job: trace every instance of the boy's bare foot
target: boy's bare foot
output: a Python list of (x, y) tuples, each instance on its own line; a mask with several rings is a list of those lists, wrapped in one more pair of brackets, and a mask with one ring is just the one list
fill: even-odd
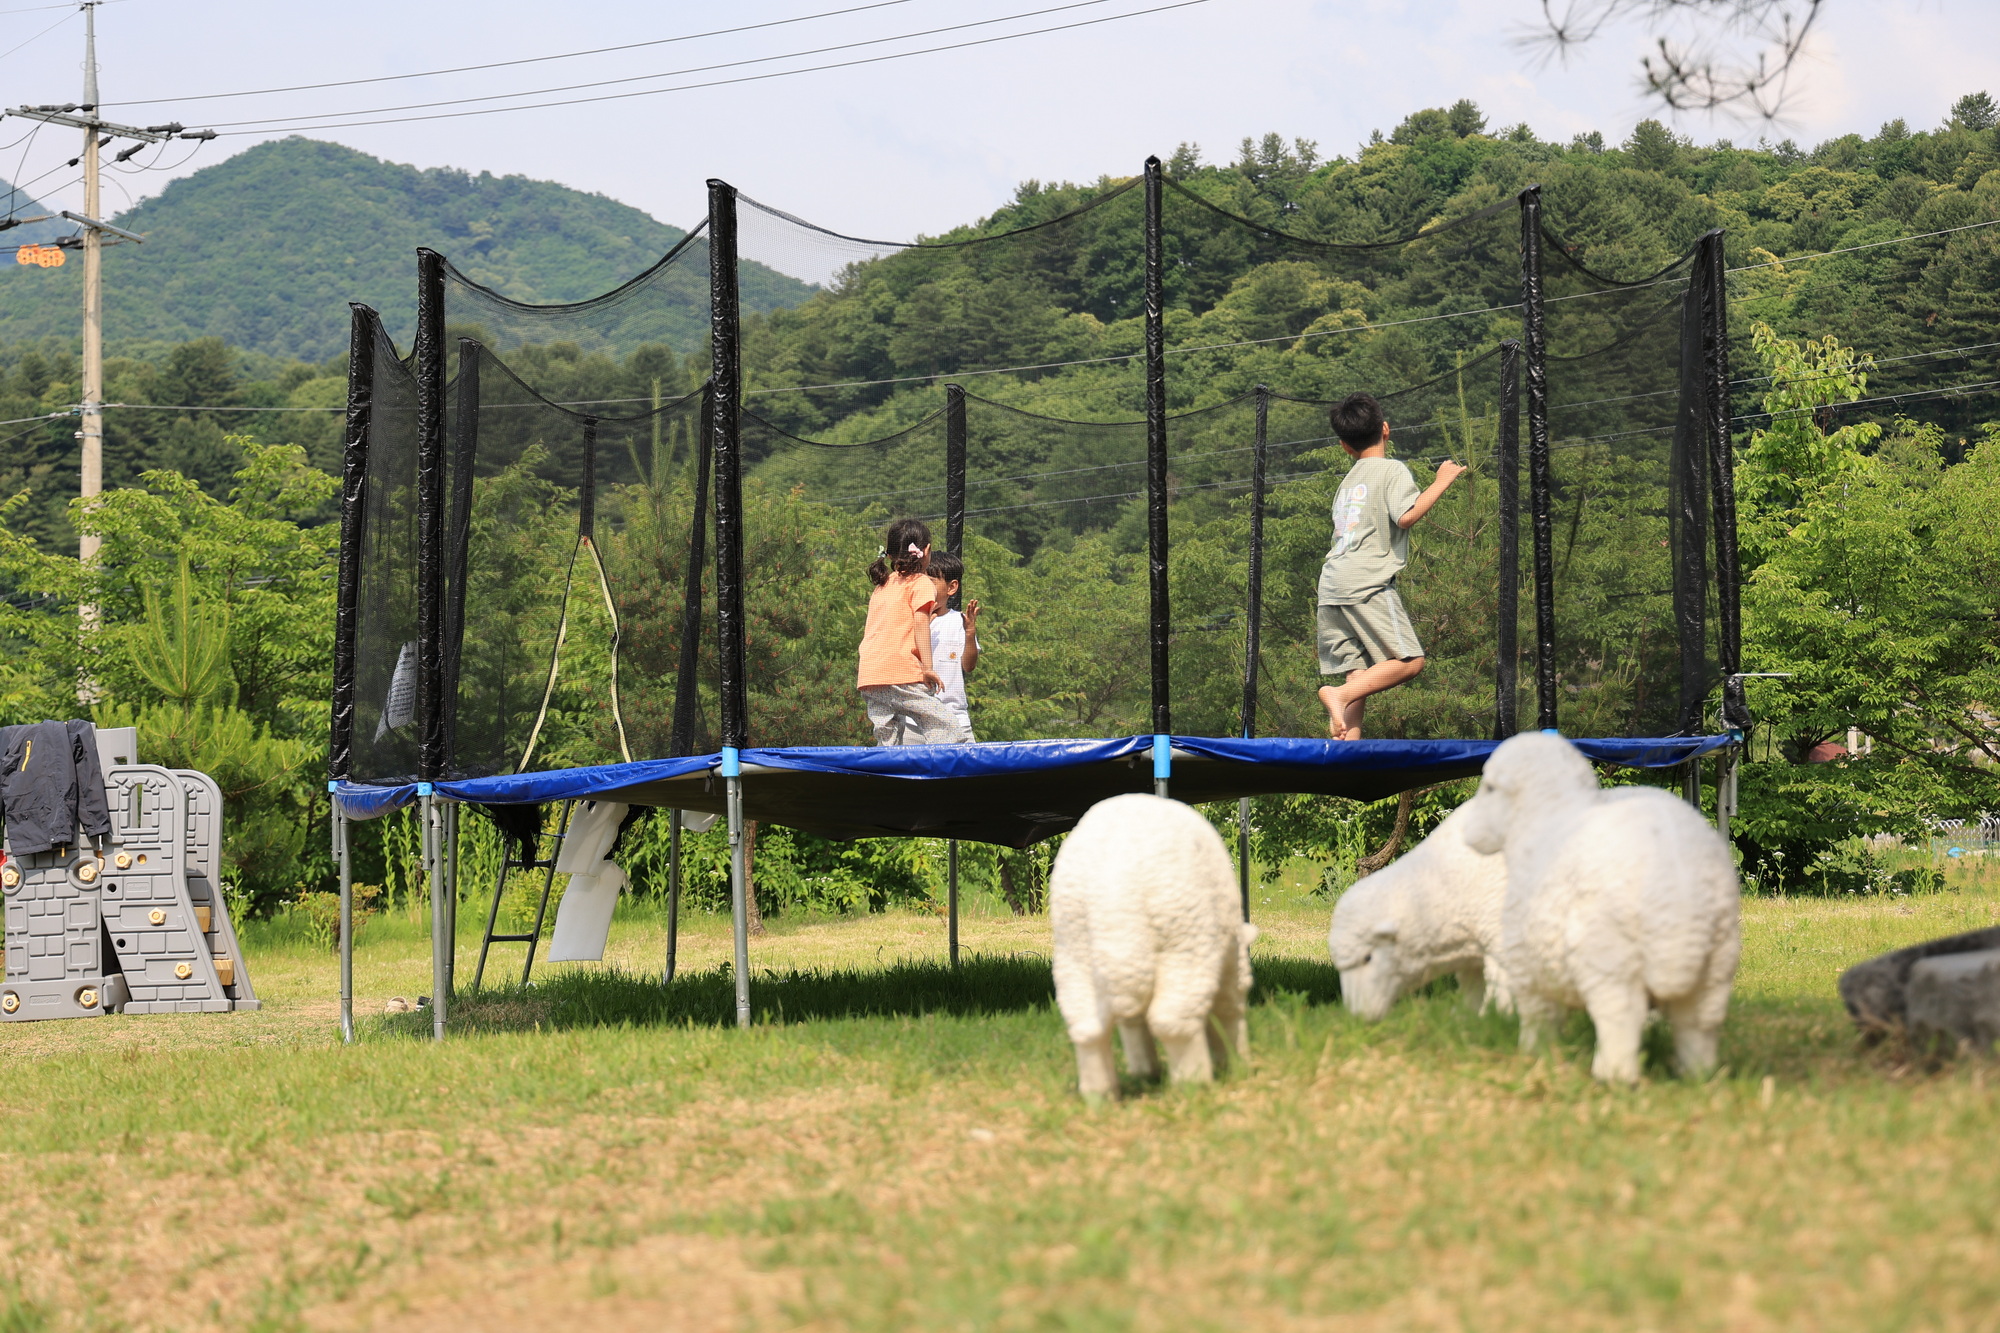
[(1318, 692), (1318, 696), (1328, 712), (1329, 719), (1328, 730), (1330, 739), (1337, 740), (1348, 739), (1346, 732), (1346, 701), (1342, 698), (1339, 688), (1331, 685), (1321, 687)]

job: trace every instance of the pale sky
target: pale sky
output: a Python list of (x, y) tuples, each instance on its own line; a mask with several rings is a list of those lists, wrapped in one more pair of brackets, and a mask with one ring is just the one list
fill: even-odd
[[(705, 178), (720, 175), (755, 197), (838, 230), (893, 239), (940, 230), (991, 211), (1025, 178), (1085, 180), (1137, 172), (1146, 155), (1196, 141), (1209, 161), (1231, 159), (1240, 138), (1269, 131), (1317, 140), (1323, 155), (1352, 154), (1372, 129), (1390, 130), (1409, 110), (1471, 96), (1497, 128), (1525, 119), (1546, 139), (1597, 129), (1614, 143), (1651, 114), (1636, 77), (1647, 38), (1633, 27), (1606, 34), (1560, 65), (1515, 41), (1541, 11), (1536, 1), (1206, 0), (1179, 8), (958, 50), (728, 86), (496, 115), (305, 131), (397, 162), (524, 174), (615, 197), (683, 227), (703, 214)], [(731, 35), (478, 72), (252, 97), (189, 100), (195, 95), (401, 74), (666, 38), (841, 9), (866, 0), (735, 0), (731, 3), (376, 0), (115, 0), (98, 10), (100, 90), (109, 119), (254, 130), (164, 155), (164, 169), (108, 179), (106, 209), (114, 214), (174, 178), (285, 132), (272, 119), (310, 127), (336, 113), (648, 75), (894, 36), (878, 45), (655, 81), (669, 86), (908, 50), (1151, 9), (1169, 0), (898, 0), (868, 10)], [(1962, 92), (2000, 89), (2000, 5), (1988, 0), (1827, 0), (1789, 122), (1776, 126), (1697, 116), (1672, 122), (1699, 141), (1793, 137), (1805, 145), (1902, 116), (1915, 128), (1935, 126)], [(0, 0), (0, 103), (74, 102), (81, 93), (82, 20), (35, 0)], [(1, 175), (17, 182), (53, 171), (31, 190), (46, 201), (79, 208), (74, 131), (49, 130), (20, 143), (30, 125), (10, 117), (0, 123)], [(526, 99), (588, 96), (651, 86), (641, 82)], [(1003, 17), (1010, 20), (914, 39), (906, 34)]]

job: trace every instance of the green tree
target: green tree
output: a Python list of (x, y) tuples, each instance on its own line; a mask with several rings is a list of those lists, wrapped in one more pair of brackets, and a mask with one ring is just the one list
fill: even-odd
[(2000, 122), (2000, 107), (1988, 93), (1980, 91), (1967, 94), (1956, 101), (1949, 114), (1949, 123), (1977, 132), (1990, 129)]
[[(108, 491), (87, 511), (73, 502), (70, 517), (102, 538), (100, 557), (86, 566), (70, 553), (74, 538), (52, 551), (13, 528), (11, 520), (27, 506), (22, 494), (0, 505), (0, 577), (33, 597), (0, 606), (0, 637), (14, 649), (0, 668), (0, 706), (8, 723), (75, 714), (76, 680), (86, 677), (100, 696), (93, 713), (100, 725), (137, 725), (145, 761), (201, 769), (218, 778), (227, 802), (226, 880), (251, 910), (268, 910), (325, 874), (324, 840), (312, 835), (325, 806), (319, 779), (329, 689), (334, 527), (303, 527), (299, 520), (323, 509), (336, 480), (307, 466), (299, 449), (237, 440), (246, 460), (226, 501), (214, 498), (177, 472), (149, 472), (144, 487)], [(79, 631), (79, 607), (97, 608)]]
[[(1765, 399), (1772, 425), (1754, 433), (1739, 470), (1739, 499), (1755, 564), (1744, 592), (1745, 658), (1753, 670), (1791, 673), (1759, 688), (1755, 701), (1764, 735), (1746, 772), (1740, 840), (1751, 868), (1768, 881), (1796, 881), (1836, 841), (1878, 831), (1920, 836), (1929, 817), (1976, 814), (2000, 797), (2000, 722), (1989, 701), (2000, 697), (2000, 546), (1990, 518), (2000, 500), (2000, 429), (1990, 428), (1962, 463), (1948, 464), (1937, 428), (1902, 420), (1886, 433), (1864, 423), (1833, 428), (1827, 418), (1865, 391), (1865, 359), (1829, 340), (1800, 344), (1758, 330), (1757, 345), (1772, 383)], [(1861, 753), (1834, 763), (1808, 764), (1815, 745), (1861, 736)]]

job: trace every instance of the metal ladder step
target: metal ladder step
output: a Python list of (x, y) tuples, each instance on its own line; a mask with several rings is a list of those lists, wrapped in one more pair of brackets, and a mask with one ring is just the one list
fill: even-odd
[[(494, 888), (475, 972), (473, 990), (480, 989), (490, 948), (494, 943), (525, 943), (527, 947), (521, 978), (521, 985), (527, 985), (546, 919), (547, 909), (552, 890), (557, 856), (539, 856), (541, 840), (549, 836), (559, 848), (576, 805), (574, 801), (564, 801), (561, 821), (555, 834), (538, 833), (526, 859), (515, 859), (504, 849)], [(528, 932), (500, 932), (496, 930), (498, 913), (509, 875), (515, 869), (545, 872), (532, 926)]]

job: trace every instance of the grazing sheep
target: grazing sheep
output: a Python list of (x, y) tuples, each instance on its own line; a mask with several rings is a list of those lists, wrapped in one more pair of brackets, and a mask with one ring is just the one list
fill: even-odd
[(1351, 1012), (1368, 1021), (1382, 1020), (1395, 1000), (1439, 976), (1454, 972), (1469, 1003), (1477, 1009), (1513, 1007), (1500, 956), (1502, 902), (1506, 887), (1505, 857), (1478, 853), (1465, 844), (1466, 815), (1462, 809), (1453, 812), (1408, 854), (1358, 881), (1342, 895), (1334, 909), (1327, 943), (1340, 974), (1342, 998)]
[(1591, 1073), (1602, 1081), (1636, 1082), (1640, 1075), (1640, 1036), (1651, 1011), (1657, 1009), (1673, 1027), (1677, 1063), (1685, 1074), (1712, 1070), (1740, 950), (1738, 877), (1727, 845), (1694, 808), (1659, 789), (1600, 790), (1586, 759), (1559, 736), (1529, 733), (1505, 741), (1488, 760), (1479, 791), (1465, 807), (1465, 841), (1472, 849), (1505, 854), (1508, 882), (1502, 912), (1502, 960), (1521, 1019), (1521, 1046), (1530, 1051), (1548, 1035), (1564, 1008), (1582, 1007), (1590, 1014), (1598, 1039)]
[(1248, 1058), (1246, 1003), (1251, 981), (1249, 946), (1258, 932), (1242, 920), (1233, 866), (1220, 837), (1204, 818), (1186, 805), (1147, 794), (1126, 794), (1101, 802), (1084, 814), (1056, 857), (1049, 884), (1056, 1000), (1076, 1049), (1080, 1090), (1087, 1100), (1115, 1097), (1118, 1085), (1110, 1034), (1114, 1024), (1120, 1032), (1130, 1073), (1144, 1078), (1158, 1076), (1155, 1038), (1164, 1048), (1174, 1082), (1208, 1082), (1227, 1062), (1226, 1036), (1240, 1057)]

